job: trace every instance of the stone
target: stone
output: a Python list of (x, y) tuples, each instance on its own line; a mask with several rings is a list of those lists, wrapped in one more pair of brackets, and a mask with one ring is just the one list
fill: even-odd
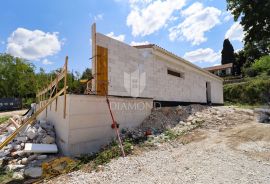
[(41, 134), (43, 134), (47, 132), (43, 129), (41, 128), (43, 127), (39, 127), (38, 129), (38, 133)]
[(28, 139), (26, 136), (19, 136), (21, 137), (16, 137), (15, 140), (17, 140), (17, 141), (25, 143)]
[(12, 178), (16, 180), (23, 180), (24, 178), (23, 173), (21, 172), (14, 172)]
[(32, 127), (30, 127), (27, 131), (27, 136), (29, 139), (33, 139), (37, 136), (37, 132), (36, 128)]
[(26, 165), (28, 163), (28, 159), (26, 157), (21, 160), (21, 164)]
[(40, 155), (38, 156), (37, 157), (38, 160), (43, 160), (47, 158), (47, 155)]
[(187, 121), (192, 121), (193, 119), (192, 115), (191, 117), (190, 115), (187, 119)]
[(185, 125), (187, 124), (183, 121), (180, 121), (179, 124), (184, 126)]
[(26, 169), (25, 168), (24, 175), (31, 178), (38, 178), (42, 176), (42, 168), (40, 167), (31, 167)]
[(11, 154), (12, 157), (21, 156), (22, 156), (26, 153), (22, 150), (17, 151), (13, 152)]
[(10, 164), (6, 166), (6, 170), (9, 171), (13, 171), (24, 168), (26, 166), (24, 165), (16, 165)]
[(16, 129), (14, 126), (10, 126), (6, 128), (8, 129), (7, 130), (9, 134), (13, 133)]
[(50, 144), (55, 143), (55, 138), (48, 135), (46, 137), (42, 139), (42, 143), (45, 144)]
[(13, 148), (16, 150), (21, 150), (21, 145), (15, 145)]
[(0, 158), (4, 157), (10, 153), (7, 151), (0, 150)]
[(28, 161), (32, 161), (36, 159), (37, 159), (37, 155), (33, 154), (35, 155), (31, 155), (28, 157)]

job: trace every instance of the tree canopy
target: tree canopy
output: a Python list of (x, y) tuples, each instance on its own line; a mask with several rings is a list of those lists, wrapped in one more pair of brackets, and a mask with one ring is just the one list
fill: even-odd
[(235, 63), (235, 60), (234, 49), (232, 45), (229, 40), (230, 39), (225, 39), (223, 43), (222, 58), (221, 62), (222, 64)]
[[(55, 78), (57, 71), (60, 71), (60, 69), (55, 70), (48, 73), (46, 73), (44, 69), (40, 67), (39, 71), (35, 71), (35, 66), (31, 63), (23, 59), (15, 57), (11, 55), (7, 54), (0, 54), (0, 98), (15, 97), (26, 99), (30, 99), (34, 100), (36, 96), (36, 92), (40, 89), (44, 87), (49, 84), (50, 80)], [(74, 93), (78, 94), (83, 93), (85, 87), (81, 85), (79, 80), (82, 78), (91, 78), (92, 74), (91, 73), (91, 69), (86, 69), (83, 73), (82, 77), (79, 72), (68, 72), (67, 85), (69, 86), (68, 91), (70, 93)], [(59, 88), (63, 87), (63, 82), (59, 83)]]
[(245, 44), (244, 48), (247, 59), (253, 61), (261, 57), (261, 56), (269, 54), (270, 50), (270, 0), (227, 0), (227, 8), (233, 15), (236, 22), (240, 17), (240, 23), (243, 27), (245, 34), (244, 40)]

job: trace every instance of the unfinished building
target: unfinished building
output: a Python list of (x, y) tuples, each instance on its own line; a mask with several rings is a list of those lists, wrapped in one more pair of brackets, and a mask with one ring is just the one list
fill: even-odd
[[(134, 47), (111, 38), (96, 32), (95, 23), (92, 27), (92, 72), (94, 77), (92, 80), (92, 95), (75, 95), (66, 93), (66, 85), (59, 92), (57, 88), (59, 80), (64, 80), (66, 84), (67, 77), (67, 60), (62, 70), (55, 80), (51, 82), (49, 86), (42, 90), (38, 95), (39, 102), (37, 111), (38, 119), (46, 119), (54, 125), (56, 133), (56, 141), (59, 149), (66, 155), (75, 155), (94, 152), (98, 151), (102, 145), (108, 144), (115, 135), (111, 122), (115, 119), (120, 128), (132, 128), (141, 124), (144, 119), (150, 115), (151, 111), (154, 106), (173, 106), (192, 103), (222, 105), (223, 103), (223, 83), (221, 78), (204, 70), (156, 45), (144, 45)], [(14, 132), (2, 145), (3, 146), (16, 136), (17, 132), (24, 128), (25, 124)], [(35, 115), (26, 122), (31, 125), (35, 120)], [(50, 96), (46, 100), (45, 96)], [(114, 117), (112, 119), (111, 110)], [(60, 96), (63, 92), (64, 96)]]

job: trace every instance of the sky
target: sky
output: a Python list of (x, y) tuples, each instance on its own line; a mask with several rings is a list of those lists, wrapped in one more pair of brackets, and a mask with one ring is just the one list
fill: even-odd
[(201, 67), (206, 67), (220, 64), (221, 51), (224, 39), (229, 38), (235, 50), (240, 50), (243, 46), (243, 30), (239, 22), (235, 22), (231, 14), (226, 9), (226, 0), (78, 0), (74, 1), (70, 0), (48, 0), (44, 1), (30, 0), (0, 0), (1, 5), (0, 18), (0, 53), (8, 53), (18, 57), (22, 57), (32, 63), (36, 66), (36, 72), (41, 67), (48, 71), (54, 70), (63, 66), (64, 62), (65, 56), (69, 56), (69, 70), (82, 73), (87, 67), (91, 69), (91, 34), (90, 30), (92, 23), (96, 22), (97, 26), (97, 31), (113, 38), (131, 45), (152, 44), (156, 44)]

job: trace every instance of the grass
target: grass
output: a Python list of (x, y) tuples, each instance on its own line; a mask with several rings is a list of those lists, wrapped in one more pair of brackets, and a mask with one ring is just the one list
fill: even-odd
[[(95, 170), (100, 165), (101, 165), (105, 164), (109, 162), (113, 159), (122, 156), (122, 154), (120, 150), (120, 148), (116, 141), (112, 141), (111, 144), (102, 149), (101, 151), (95, 154), (88, 155), (84, 155), (78, 158), (79, 162), (78, 167), (75, 169), (79, 169), (81, 168), (86, 164), (90, 164), (91, 168)], [(126, 140), (123, 142), (124, 150), (126, 155), (131, 154), (131, 153), (133, 149), (133, 144), (130, 140)]]
[(2, 116), (4, 117), (0, 117), (0, 124), (4, 123), (12, 116)]

